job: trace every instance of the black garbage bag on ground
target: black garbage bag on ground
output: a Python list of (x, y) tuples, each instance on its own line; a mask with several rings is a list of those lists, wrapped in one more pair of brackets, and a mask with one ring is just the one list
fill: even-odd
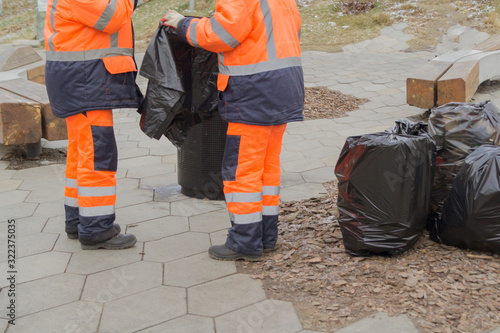
[(407, 120), (397, 121), (394, 129), (384, 132), (348, 137), (335, 168), (335, 173), (338, 179), (338, 194), (339, 223), (343, 237), (344, 247), (349, 254), (357, 256), (365, 256), (373, 254), (396, 254), (410, 249), (419, 238), (425, 228), (426, 224), (435, 163), (435, 143), (427, 132), (427, 124), (422, 122), (414, 123)]
[(149, 80), (145, 98), (138, 110), (141, 115), (140, 125), (143, 132), (150, 137), (158, 140), (163, 134), (175, 145), (179, 148), (191, 127), (218, 114), (217, 78), (218, 66), (217, 55), (212, 52), (190, 46), (181, 40), (171, 28), (160, 25), (150, 43), (146, 51), (139, 74)]
[(437, 155), (436, 168), (431, 199), (431, 212), (429, 216), (428, 228), (432, 229), (434, 224), (440, 217), (443, 205), (451, 190), (454, 178), (468, 155), (478, 147), (484, 144), (491, 144), (498, 145), (500, 141), (500, 111), (490, 100), (476, 104), (470, 103), (449, 103), (431, 110), (429, 121), (429, 132), (436, 141), (437, 149)]
[(450, 194), (444, 204), (441, 218), (430, 232), (431, 239), (437, 242), (468, 249), (500, 253), (500, 146), (488, 145), (480, 146), (466, 158), (454, 181)]

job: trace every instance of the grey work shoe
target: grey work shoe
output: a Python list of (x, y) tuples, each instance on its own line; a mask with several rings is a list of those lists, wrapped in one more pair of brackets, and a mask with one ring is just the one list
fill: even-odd
[(103, 249), (116, 250), (129, 248), (135, 245), (137, 241), (136, 237), (132, 234), (117, 234), (117, 235), (108, 240), (93, 244), (86, 244), (82, 243), (80, 247), (84, 250), (92, 250)]
[(214, 245), (209, 248), (208, 253), (210, 258), (218, 260), (231, 261), (239, 260), (254, 261), (259, 261), (262, 256), (260, 255), (249, 255), (237, 252), (232, 250), (228, 248), (224, 245)]
[[(77, 239), (79, 238), (78, 233), (78, 227), (74, 227), (70, 228), (66, 227), (65, 230), (69, 239)], [(116, 234), (118, 234), (121, 232), (121, 228), (118, 224), (114, 224), (114, 227), (116, 231)]]

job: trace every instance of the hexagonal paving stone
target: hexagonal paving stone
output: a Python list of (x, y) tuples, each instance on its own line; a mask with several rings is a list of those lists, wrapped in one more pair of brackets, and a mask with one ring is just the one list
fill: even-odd
[(318, 184), (306, 183), (306, 184), (295, 186), (286, 187), (281, 190), (281, 201), (297, 201), (314, 197), (318, 197), (327, 194), (326, 190), (322, 184)]
[(175, 184), (171, 186), (154, 189), (154, 201), (172, 202), (186, 199), (186, 196), (181, 193), (181, 186), (177, 184)]
[(55, 233), (62, 234), (66, 237), (65, 226), (65, 218), (64, 214), (59, 216), (49, 218), (44, 227), (42, 231), (44, 232), (51, 233)]
[(25, 201), (28, 202), (40, 203), (53, 201), (60, 200), (60, 202), (64, 202), (64, 186), (58, 186), (58, 187), (46, 189), (44, 190), (33, 190), (26, 199)]
[[(41, 232), (46, 223), (47, 223), (48, 219), (43, 217), (28, 217), (20, 219), (15, 219), (16, 223), (16, 235), (19, 237), (23, 237), (32, 234)], [(7, 230), (2, 228), (0, 226), (0, 230)]]
[(60, 200), (40, 203), (37, 208), (33, 214), (33, 216), (46, 217), (51, 218), (49, 217), (61, 216), (65, 214), (64, 207), (64, 200), (62, 199)]
[(119, 298), (130, 295), (162, 285), (163, 272), (163, 268), (160, 263), (144, 262), (139, 262), (111, 269), (99, 273), (88, 275), (82, 295), (82, 300), (101, 302), (107, 302)]
[(196, 216), (191, 216), (189, 219), (190, 231), (206, 232), (214, 232), (222, 229), (226, 230), (230, 224), (229, 216), (228, 212), (225, 208), (224, 210), (220, 210)]
[(317, 169), (314, 170), (301, 173), (302, 177), (304, 178), (306, 182), (311, 183), (315, 183), (322, 184), (329, 181), (336, 180), (335, 172), (334, 167), (325, 167)]
[(146, 166), (137, 167), (133, 168), (129, 168), (127, 175), (128, 178), (140, 178), (153, 176), (162, 175), (175, 172), (175, 165), (169, 164), (162, 164), (160, 159), (156, 163)]
[(78, 252), (73, 254), (67, 268), (67, 272), (79, 274), (90, 274), (110, 269), (135, 262), (141, 261), (141, 254), (143, 251), (143, 243), (137, 243), (134, 247), (117, 251), (104, 250), (87, 250)]
[(77, 252), (83, 251), (79, 242), (77, 239), (69, 239), (66, 235), (65, 233), (60, 235), (57, 240), (53, 250), (55, 251), (62, 252), (76, 253)]
[(115, 208), (119, 208), (148, 202), (152, 202), (154, 193), (152, 190), (141, 190), (137, 189), (124, 191), (124, 190), (117, 189), (117, 196)]
[(116, 223), (120, 224), (122, 227), (126, 225), (159, 218), (161, 217), (165, 217), (170, 215), (170, 204), (161, 202), (146, 202), (148, 203), (139, 204), (116, 209)]
[(189, 287), (213, 280), (218, 278), (236, 273), (236, 266), (234, 262), (222, 261), (214, 260), (209, 257), (207, 252), (166, 263), (164, 264), (164, 284), (166, 285), (182, 287)]
[(203, 200), (191, 198), (189, 199), (173, 202), (171, 204), (171, 214), (177, 216), (193, 216), (214, 211), (226, 208), (225, 201), (213, 200)]
[[(16, 315), (19, 317), (80, 300), (79, 299), (85, 280), (85, 276), (66, 273), (39, 279), (34, 281), (18, 284), (16, 287), (16, 303), (20, 305), (17, 308)], [(7, 304), (7, 293), (0, 293), (0, 304)], [(0, 314), (1, 317), (6, 318), (5, 312), (3, 310)]]
[(228, 234), (228, 230), (227, 230), (230, 226), (229, 224), (228, 226), (225, 230), (221, 230), (216, 232), (210, 233), (210, 237), (211, 245), (214, 245), (225, 244)]
[(282, 162), (282, 167), (285, 172), (302, 172), (315, 169), (320, 168), (325, 166), (323, 162), (319, 159), (317, 159), (299, 158), (301, 159), (290, 160)]
[(186, 314), (186, 294), (185, 289), (165, 286), (161, 286), (153, 289), (115, 300), (105, 304), (99, 329), (102, 332), (118, 332), (123, 333), (132, 332), (155, 325)]
[(12, 190), (14, 191), (0, 192), (0, 207), (8, 206), (23, 203), (30, 193), (29, 191), (16, 190)]
[(260, 281), (251, 279), (247, 274), (236, 274), (230, 276), (202, 284), (188, 289), (188, 313), (209, 316), (217, 316), (249, 305), (266, 299), (265, 293)]
[(253, 332), (266, 333), (297, 332), (302, 330), (302, 326), (294, 308), (292, 303), (274, 300), (266, 300), (238, 310), (215, 318), (216, 330), (219, 332)]
[(132, 233), (136, 236), (138, 240), (144, 242), (148, 241), (157, 240), (169, 236), (182, 233), (189, 231), (189, 223), (188, 218), (184, 217), (172, 216), (163, 217), (163, 218), (127, 225), (127, 233)]
[(102, 311), (102, 304), (82, 301), (79, 301), (43, 311), (25, 317), (17, 318), (14, 332), (32, 333), (38, 333), (83, 332), (96, 332), (99, 323), (99, 319)]
[(156, 241), (146, 242), (144, 252), (145, 252), (144, 259), (148, 261), (165, 262), (174, 260), (200, 253), (207, 251), (210, 245), (209, 238), (207, 234), (191, 232), (181, 234), (164, 238)]
[(59, 235), (60, 234), (38, 233), (25, 236), (19, 236), (17, 242), (17, 254), (18, 258), (40, 253), (47, 252), (51, 251), (53, 248)]
[(21, 283), (59, 274), (64, 272), (66, 268), (71, 255), (70, 253), (52, 252), (46, 252), (17, 259), (16, 265), (18, 270), (18, 283)]
[(176, 173), (168, 173), (170, 174), (156, 175), (157, 176), (144, 177), (140, 179), (140, 189), (149, 189), (154, 190), (167, 187), (174, 186), (178, 184), (178, 179)]
[(212, 318), (198, 316), (186, 315), (167, 322), (138, 332), (143, 333), (155, 333), (176, 332), (209, 333), (213, 333), (215, 332)]
[(3, 319), (1, 319), (0, 322), (0, 332), (6, 332), (7, 327), (8, 325), (8, 321)]
[(0, 180), (0, 193), (3, 192), (14, 191), (21, 185), (22, 181), (23, 180), (11, 179), (6, 179), (4, 180)]

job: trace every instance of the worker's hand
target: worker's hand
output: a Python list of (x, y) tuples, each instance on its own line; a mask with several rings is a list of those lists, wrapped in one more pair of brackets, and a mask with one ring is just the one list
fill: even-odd
[(164, 26), (170, 26), (176, 29), (180, 21), (180, 20), (184, 18), (185, 17), (177, 12), (178, 11), (173, 10), (169, 10), (161, 19), (161, 21)]

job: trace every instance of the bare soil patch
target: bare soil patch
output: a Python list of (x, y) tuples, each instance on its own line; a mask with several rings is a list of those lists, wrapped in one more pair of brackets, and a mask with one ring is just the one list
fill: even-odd
[(353, 257), (345, 252), (338, 220), (336, 182), (324, 184), (328, 191), (325, 196), (296, 202), (283, 202), (280, 213), (278, 250), (264, 255), (262, 262), (237, 262), (238, 271), (249, 274), (254, 279), (262, 279), (268, 298), (293, 302), (305, 329), (332, 332), (376, 312), (385, 312), (393, 316), (407, 314), (422, 332), (489, 332), (500, 324), (500, 255), (476, 252), (438, 244), (430, 240), (427, 233), (423, 234), (413, 249), (391, 257), (376, 256), (368, 257)]
[(38, 159), (27, 159), (26, 154), (24, 147), (20, 146), (14, 146), (9, 153), (8, 153), (0, 160), (10, 162), (10, 163), (7, 169), (12, 170), (19, 170), (36, 167), (54, 164), (66, 164), (66, 149), (56, 149), (42, 148), (42, 152)]

